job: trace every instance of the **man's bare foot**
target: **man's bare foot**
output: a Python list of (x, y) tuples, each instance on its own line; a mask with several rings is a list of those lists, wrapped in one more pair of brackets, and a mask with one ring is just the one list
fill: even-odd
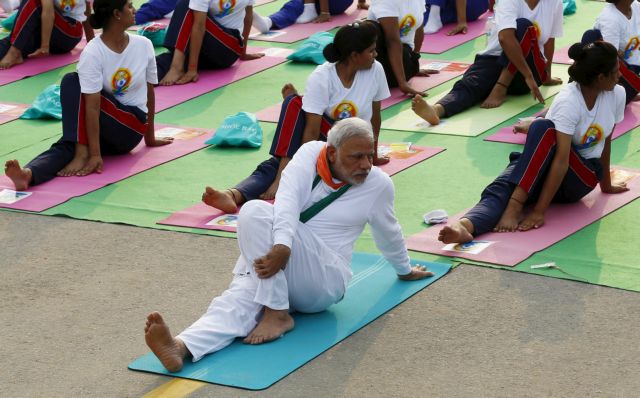
[(182, 78), (184, 74), (184, 71), (177, 68), (171, 67), (167, 73), (164, 77), (160, 82), (159, 84), (163, 86), (168, 86), (176, 84), (178, 80)]
[(281, 90), (281, 92), (283, 99), (285, 99), (291, 95), (296, 95), (298, 94), (297, 89), (290, 83), (286, 83)]
[(8, 160), (5, 164), (5, 174), (11, 179), (15, 186), (15, 191), (23, 191), (27, 189), (31, 181), (32, 177), (32, 173), (30, 169), (26, 168), (21, 168), (19, 162), (16, 160)]
[(522, 219), (522, 211), (523, 205), (519, 203), (514, 199), (510, 199), (509, 203), (506, 208), (497, 224), (492, 231), (497, 232), (513, 232), (517, 230), (521, 219)]
[(243, 341), (247, 344), (261, 344), (275, 340), (294, 327), (294, 320), (289, 314), (287, 310), (275, 310), (265, 307), (263, 316), (260, 322), (256, 327)]
[(420, 95), (415, 95), (412, 100), (412, 110), (420, 117), (428, 122), (432, 125), (437, 125), (441, 121), (435, 108), (427, 103)]
[(212, 188), (207, 186), (202, 196), (202, 201), (206, 204), (210, 206), (214, 207), (228, 214), (235, 214), (238, 210), (237, 204), (233, 194), (230, 190), (218, 191)]
[(473, 236), (465, 226), (460, 222), (458, 221), (453, 224), (449, 225), (442, 228), (439, 233), (438, 240), (446, 244), (453, 243), (464, 243), (469, 242), (473, 240)]
[(169, 328), (161, 316), (158, 312), (154, 312), (148, 315), (145, 329), (145, 340), (147, 344), (152, 351), (161, 362), (166, 369), (171, 372), (177, 372), (181, 370), (183, 366), (183, 360), (188, 352), (183, 342), (178, 339), (172, 337)]
[(506, 98), (507, 92), (507, 87), (501, 84), (496, 83), (493, 88), (489, 95), (481, 105), (482, 108), (495, 108), (501, 106), (504, 102)]
[(81, 170), (85, 167), (89, 158), (89, 154), (87, 145), (80, 144), (76, 144), (75, 155), (73, 160), (69, 163), (61, 170), (56, 174), (59, 176), (74, 176)]
[(12, 45), (0, 62), (0, 70), (3, 70), (11, 68), (13, 66), (20, 64), (24, 62), (21, 51)]

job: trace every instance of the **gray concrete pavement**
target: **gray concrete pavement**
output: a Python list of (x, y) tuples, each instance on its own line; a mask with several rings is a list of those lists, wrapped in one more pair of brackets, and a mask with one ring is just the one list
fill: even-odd
[[(212, 385), (197, 389), (191, 397), (239, 397), (259, 395), (269, 397), (520, 397), (557, 396), (638, 397), (640, 389), (640, 294), (633, 292), (512, 272), (464, 265), (265, 391), (253, 392)], [(169, 378), (129, 371), (126, 367), (131, 360), (147, 351), (142, 334), (146, 314), (154, 309), (163, 313), (176, 333), (187, 326), (205, 310), (211, 298), (225, 289), (238, 251), (235, 240), (0, 211), (0, 354), (2, 358), (0, 376), (0, 397), (138, 397), (169, 381)]]

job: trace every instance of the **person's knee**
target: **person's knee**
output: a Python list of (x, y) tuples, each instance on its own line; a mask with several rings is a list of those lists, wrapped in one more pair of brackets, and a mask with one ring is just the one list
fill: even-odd
[(71, 72), (69, 73), (68, 73), (62, 78), (60, 86), (61, 90), (65, 89), (66, 88), (71, 88), (80, 87), (79, 76), (77, 72)]
[(240, 209), (238, 219), (238, 225), (243, 224), (255, 226), (262, 221), (272, 222), (274, 214), (274, 209), (272, 204), (262, 200), (252, 200), (245, 203)]

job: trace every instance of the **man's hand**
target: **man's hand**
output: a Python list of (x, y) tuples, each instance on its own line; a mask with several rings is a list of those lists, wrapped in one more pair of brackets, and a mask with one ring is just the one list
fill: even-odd
[(549, 76), (546, 81), (543, 82), (543, 85), (546, 86), (552, 86), (559, 85), (563, 83), (562, 79), (557, 77), (553, 77)]
[(422, 265), (413, 266), (410, 273), (405, 275), (398, 275), (398, 279), (405, 281), (411, 281), (423, 279), (434, 275), (432, 272), (428, 271), (426, 267)]
[(530, 77), (525, 78), (525, 81), (530, 90), (531, 90), (533, 97), (541, 103), (544, 104), (544, 99), (534, 78), (532, 76)]
[(35, 58), (49, 55), (49, 47), (40, 47), (30, 54), (29, 53), (28, 58)]
[(146, 146), (153, 147), (155, 147), (167, 145), (172, 143), (174, 139), (173, 137), (163, 137), (161, 138), (154, 138), (154, 140), (149, 142), (150, 143), (146, 143)]
[(612, 194), (620, 193), (630, 191), (625, 182), (612, 182), (609, 187), (607, 187), (601, 186), (601, 190), (603, 193)]
[(426, 94), (415, 90), (406, 82), (405, 82), (401, 84), (400, 83), (398, 88), (404, 93), (411, 96), (419, 95), (423, 97), (427, 95)]
[(259, 258), (254, 261), (254, 267), (259, 278), (264, 279), (269, 278), (276, 274), (277, 272), (285, 267), (288, 261), (291, 252), (290, 248), (284, 245), (279, 244), (272, 246), (271, 250), (266, 255)]
[(447, 34), (449, 36), (450, 36), (462, 33), (462, 34), (466, 34), (468, 29), (467, 23), (463, 22), (462, 23), (458, 23), (456, 27), (450, 30)]

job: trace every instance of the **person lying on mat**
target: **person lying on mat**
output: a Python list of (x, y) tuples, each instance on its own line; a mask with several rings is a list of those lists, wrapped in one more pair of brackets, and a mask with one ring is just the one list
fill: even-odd
[(160, 146), (172, 143), (170, 138), (156, 138), (154, 134), (154, 115), (155, 101), (153, 87), (157, 82), (154, 48), (149, 39), (138, 35), (131, 35), (126, 32), (127, 28), (133, 25), (135, 10), (130, 0), (94, 0), (94, 12), (88, 20), (95, 29), (103, 29), (102, 34), (87, 44), (80, 57), (76, 72), (66, 74), (61, 81), (60, 96), (62, 111), (62, 137), (46, 151), (35, 158), (22, 169), (17, 160), (8, 160), (5, 165), (5, 173), (13, 182), (17, 190), (24, 190), (29, 186), (43, 183), (57, 176), (84, 176), (94, 172), (101, 173), (103, 169), (102, 155), (113, 155), (129, 153), (144, 138), (146, 146)]
[[(238, 207), (248, 200), (257, 199), (273, 199), (278, 188), (282, 172), (301, 145), (312, 140), (326, 140), (326, 134), (334, 121), (356, 116), (370, 122), (373, 128), (376, 152), (381, 120), (381, 101), (390, 96), (382, 66), (375, 60), (376, 52), (376, 29), (371, 22), (362, 22), (343, 26), (337, 33), (333, 42), (324, 48), (324, 55), (329, 62), (317, 67), (307, 80), (305, 96), (300, 96), (290, 83), (282, 88), (283, 102), (275, 135), (270, 150), (271, 158), (261, 163), (251, 175), (233, 188), (221, 191), (207, 187), (201, 199), (207, 204), (228, 213), (235, 213)], [(374, 165), (380, 165), (388, 162), (389, 158), (378, 158), (374, 151)]]
[(68, 53), (76, 47), (83, 37), (83, 29), (88, 41), (94, 37), (93, 31), (86, 21), (90, 8), (84, 0), (71, 1), (57, 0), (23, 0), (20, 5), (16, 19), (10, 35), (0, 40), (0, 70), (8, 69), (15, 65), (23, 63), (25, 59), (46, 56), (50, 54), (59, 54)]
[[(280, 10), (267, 17), (263, 17), (254, 10), (253, 13), (253, 26), (262, 33), (272, 30), (283, 29), (295, 23), (302, 24), (312, 22), (318, 23), (331, 21), (331, 15), (338, 15), (342, 14), (353, 4), (353, 0), (290, 0), (284, 4)], [(357, 9), (368, 9), (368, 5), (365, 0), (358, 0), (357, 5)]]
[(427, 10), (424, 15), (425, 24), (424, 31), (425, 34), (434, 34), (441, 30), (444, 24), (457, 23), (456, 27), (447, 32), (447, 35), (467, 34), (467, 22), (475, 21), (489, 9), (489, 0), (425, 0)]
[(411, 78), (418, 75), (427, 76), (429, 72), (438, 73), (434, 71), (420, 70), (419, 59), (424, 35), (423, 28), (423, 15), (425, 11), (425, 5), (424, 0), (406, 0), (402, 1), (390, 0), (373, 0), (369, 9), (368, 19), (373, 22), (377, 29), (377, 59), (383, 66), (389, 87), (393, 88), (397, 87), (404, 93), (414, 95), (423, 95), (414, 89), (408, 83)]
[(412, 106), (415, 113), (433, 125), (439, 124), (441, 118), (453, 116), (479, 103), (484, 108), (497, 108), (505, 101), (507, 94), (519, 95), (531, 92), (534, 98), (543, 104), (544, 100), (539, 89), (540, 84), (555, 85), (563, 83), (560, 79), (551, 77), (551, 68), (556, 38), (562, 36), (563, 5), (561, 0), (501, 0), (495, 12), (495, 25), (492, 29), (485, 50), (477, 54), (473, 63), (448, 94), (433, 105), (416, 96), (413, 101)]
[[(578, 42), (570, 48), (569, 55), (575, 62), (568, 70), (572, 80), (557, 96), (544, 119), (538, 119), (531, 124), (523, 152), (511, 152), (509, 165), (501, 175), (483, 191), (479, 203), (458, 221), (445, 227), (440, 231), (438, 239), (445, 243), (462, 243), (471, 241), (474, 237), (490, 231), (500, 232), (525, 231), (543, 226), (547, 209), (552, 202), (568, 203), (578, 201), (594, 189), (599, 182), (602, 193), (620, 193), (628, 190), (625, 184), (612, 183), (610, 176), (610, 160), (611, 134), (615, 124), (623, 119), (625, 103), (625, 93), (623, 88), (617, 84), (619, 77), (618, 55), (615, 47), (605, 42), (597, 42), (584, 46)], [(531, 205), (531, 211), (526, 215), (523, 210), (526, 205)]]
[(376, 245), (403, 281), (419, 280), (434, 275), (423, 266), (411, 266), (401, 229), (393, 210), (394, 188), (390, 177), (372, 164), (374, 149), (373, 132), (368, 122), (357, 118), (349, 118), (336, 123), (329, 132), (327, 143), (315, 141), (303, 145), (284, 171), (281, 185), (274, 204), (258, 200), (248, 202), (241, 209), (238, 222), (238, 241), (241, 253), (233, 271), (234, 276), (228, 290), (213, 300), (204, 315), (180, 334), (173, 337), (160, 314), (155, 311), (148, 316), (145, 329), (145, 341), (167, 370), (174, 372), (181, 370), (185, 357), (197, 361), (206, 355), (222, 349), (241, 336), (246, 344), (260, 344), (275, 340), (294, 327), (294, 321), (288, 312), (319, 313), (343, 298), (352, 276), (350, 264), (355, 242), (366, 225), (370, 225)]
[(260, 53), (252, 54), (246, 52), (248, 37), (251, 28), (254, 0), (178, 0), (166, 34), (164, 45), (169, 51), (158, 56), (156, 60), (161, 85), (183, 84), (198, 81), (198, 69), (224, 69), (229, 67), (239, 59), (244, 60), (255, 60), (265, 55)]

